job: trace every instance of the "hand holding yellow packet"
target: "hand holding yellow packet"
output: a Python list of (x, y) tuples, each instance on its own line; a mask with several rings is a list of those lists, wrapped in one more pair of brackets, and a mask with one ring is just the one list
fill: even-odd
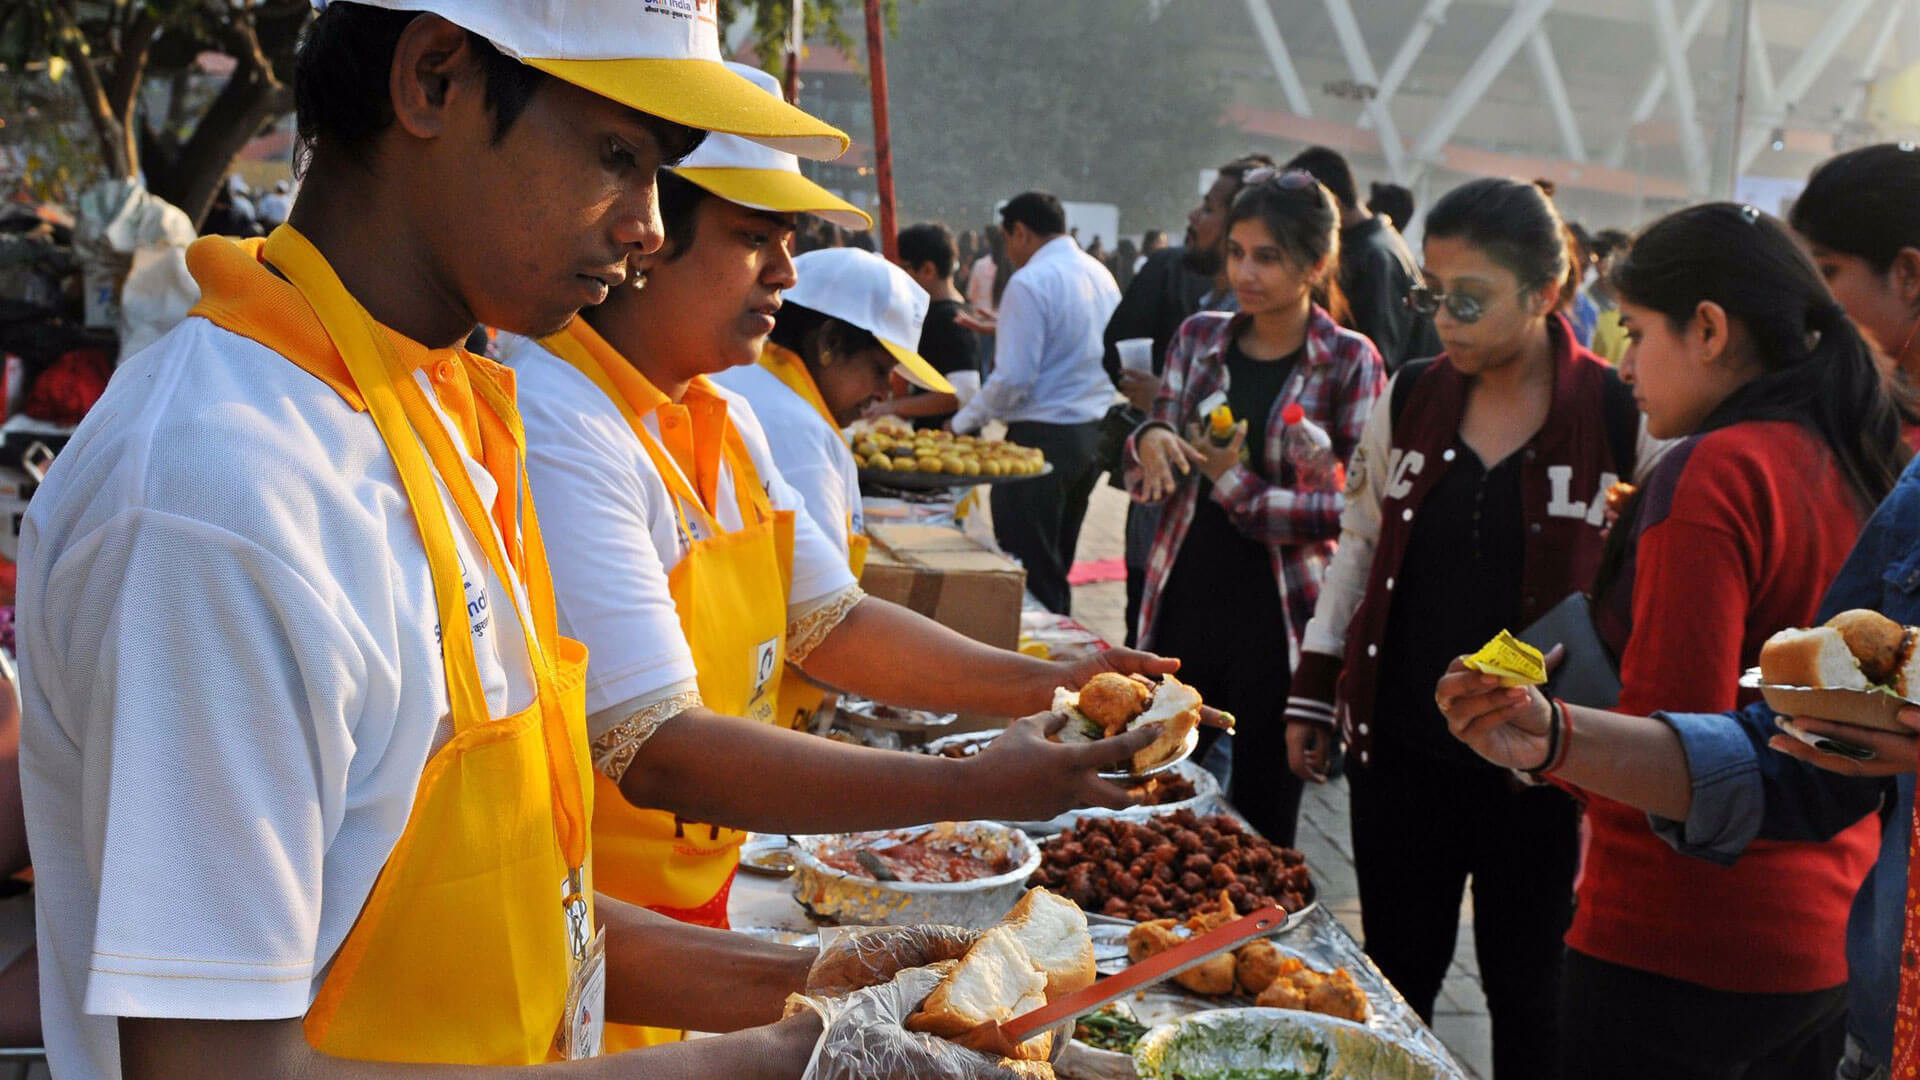
[(1499, 677), (1503, 687), (1513, 687), (1544, 684), (1547, 680), (1544, 657), (1538, 650), (1514, 637), (1504, 630), (1477, 652), (1463, 661), (1467, 667), (1478, 672)]

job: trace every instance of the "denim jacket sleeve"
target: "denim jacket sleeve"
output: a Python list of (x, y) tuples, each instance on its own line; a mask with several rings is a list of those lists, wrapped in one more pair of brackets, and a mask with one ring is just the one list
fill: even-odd
[[(1766, 744), (1775, 731), (1773, 711), (1763, 701), (1731, 714), (1659, 714), (1679, 735), (1692, 777), (1693, 799), (1684, 823), (1649, 815), (1653, 829), (1679, 851), (1723, 864), (1732, 862), (1753, 840), (1824, 841), (1878, 808), (1894, 789), (1891, 780), (1842, 777), (1770, 750)], [(1904, 624), (1920, 624), (1920, 459), (1915, 459), (1874, 514), (1823, 600), (1820, 619), (1854, 608), (1875, 609)]]

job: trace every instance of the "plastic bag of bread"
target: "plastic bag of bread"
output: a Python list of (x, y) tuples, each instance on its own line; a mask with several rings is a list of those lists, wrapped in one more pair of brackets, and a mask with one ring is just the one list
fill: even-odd
[(907, 1019), (908, 1030), (941, 1036), (972, 1048), (1023, 1060), (1045, 1060), (1055, 1047), (1055, 1033), (1048, 1030), (1016, 1046), (1005, 1046), (998, 1025), (1044, 1006), (1049, 1001), (1091, 985), (1096, 976), (1091, 938), (1083, 914), (1075, 904), (1043, 889), (1031, 889), (999, 925), (983, 933), (960, 960), (942, 966), (942, 977), (918, 1010)]
[(960, 959), (980, 936), (978, 930), (940, 925), (850, 928), (822, 947), (806, 978), (805, 993), (812, 996), (835, 997), (887, 981), (901, 970)]
[(1055, 1073), (1045, 1061), (1010, 1061), (977, 1052), (936, 1036), (905, 1030), (901, 1021), (936, 988), (943, 976), (938, 967), (908, 968), (889, 981), (836, 999), (795, 995), (788, 1003), (789, 1016), (803, 1008), (819, 1014), (824, 1027), (802, 1080), (867, 1080), (874, 1077), (912, 1077), (938, 1080), (1051, 1080)]

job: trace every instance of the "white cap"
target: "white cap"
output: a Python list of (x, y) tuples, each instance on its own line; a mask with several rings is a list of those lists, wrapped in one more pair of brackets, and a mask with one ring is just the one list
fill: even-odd
[[(780, 213), (810, 213), (843, 228), (866, 231), (873, 223), (866, 213), (802, 175), (797, 156), (739, 136), (711, 133), (673, 172), (724, 199), (749, 208)], [(725, 66), (774, 97), (783, 101), (781, 85), (774, 76), (752, 65), (730, 62)]]
[(897, 362), (905, 378), (924, 389), (953, 394), (953, 386), (916, 351), (931, 297), (904, 270), (875, 254), (856, 248), (821, 248), (795, 257), (796, 284), (784, 292), (784, 300), (843, 321), (871, 333)]
[[(356, 0), (374, 7), (434, 13), (487, 39), (503, 53), (608, 99), (689, 127), (738, 135), (812, 158), (836, 158), (848, 145), (846, 134), (778, 99), (773, 100), (723, 65), (718, 38), (716, 0)], [(318, 10), (329, 0), (311, 0)]]

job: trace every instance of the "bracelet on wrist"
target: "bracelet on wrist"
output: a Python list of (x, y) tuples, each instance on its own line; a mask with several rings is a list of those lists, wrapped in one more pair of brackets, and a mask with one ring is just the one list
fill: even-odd
[(1564, 701), (1553, 699), (1552, 703), (1559, 719), (1559, 743), (1554, 760), (1542, 775), (1551, 775), (1559, 771), (1564, 765), (1569, 755), (1574, 733), (1574, 726), (1570, 709)]
[(1539, 765), (1522, 770), (1527, 776), (1537, 779), (1545, 776), (1559, 766), (1562, 756), (1564, 729), (1564, 709), (1557, 699), (1548, 699), (1550, 714), (1547, 752)]

